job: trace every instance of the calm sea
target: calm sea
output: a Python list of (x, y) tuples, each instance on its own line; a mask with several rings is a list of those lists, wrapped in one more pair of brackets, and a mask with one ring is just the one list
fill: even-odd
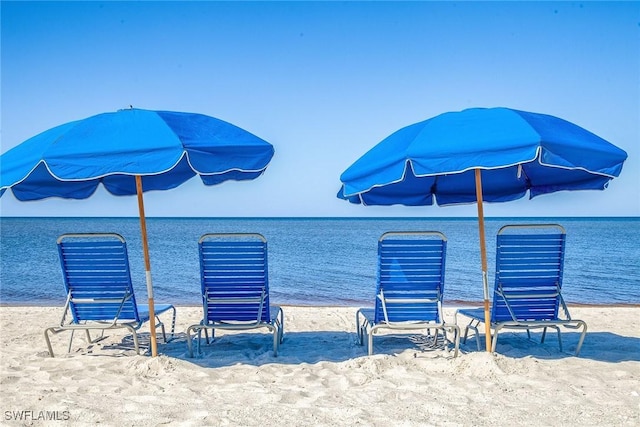
[[(372, 305), (375, 291), (377, 240), (385, 231), (438, 230), (448, 236), (445, 300), (449, 302), (480, 302), (482, 295), (477, 220), (473, 218), (169, 218), (149, 218), (147, 222), (151, 259), (151, 268), (156, 301), (185, 305), (200, 305), (200, 292), (197, 241), (202, 234), (210, 232), (255, 232), (263, 234), (268, 239), (270, 288), (273, 303), (308, 305)], [(564, 290), (565, 299), (571, 303), (605, 304), (640, 303), (640, 218), (492, 218), (486, 220), (489, 278), (493, 275), (495, 236), (501, 226), (511, 223), (561, 223), (567, 230)], [(70, 232), (118, 232), (127, 239), (134, 285), (139, 299), (147, 298), (138, 218), (0, 218), (1, 249), (0, 298), (2, 304), (63, 305), (65, 298), (55, 241), (60, 234)]]

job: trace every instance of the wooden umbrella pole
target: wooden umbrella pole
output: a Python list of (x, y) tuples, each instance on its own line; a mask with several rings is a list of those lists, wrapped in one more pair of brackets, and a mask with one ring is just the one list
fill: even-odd
[(156, 336), (155, 315), (153, 290), (150, 267), (150, 260), (147, 235), (143, 196), (142, 181), (141, 176), (137, 175), (135, 176), (136, 182), (137, 196), (139, 209), (139, 213), (145, 268), (146, 282), (148, 298), (150, 331), (151, 335), (151, 347), (152, 357), (157, 357), (157, 343)]
[(477, 203), (479, 230), (479, 236), (481, 256), (482, 275), (484, 303), (485, 325), (486, 351), (491, 351), (491, 330), (490, 321), (489, 298), (489, 292), (487, 272), (487, 260), (485, 234), (484, 222), (483, 201), (482, 189), (481, 170), (477, 168), (475, 170), (475, 176)]

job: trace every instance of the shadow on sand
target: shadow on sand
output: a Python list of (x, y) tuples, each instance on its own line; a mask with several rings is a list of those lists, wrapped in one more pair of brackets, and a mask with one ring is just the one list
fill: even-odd
[[(559, 359), (571, 357), (575, 357), (575, 351), (580, 334), (576, 332), (562, 332), (562, 343), (563, 351), (560, 351), (556, 333), (547, 333), (544, 343), (540, 343), (542, 333), (531, 333), (530, 340), (525, 332), (509, 332), (505, 331), (500, 333), (497, 345), (496, 352), (512, 358), (532, 357), (543, 359)], [(640, 361), (640, 338), (624, 336), (609, 332), (587, 332), (579, 357), (580, 358), (606, 362)], [(475, 336), (470, 335), (465, 343), (461, 343), (461, 349), (465, 352), (478, 351)], [(480, 335), (481, 348), (484, 348), (484, 334)]]
[[(222, 335), (208, 345), (202, 337), (200, 354), (194, 342), (194, 357), (190, 359), (187, 349), (187, 336), (183, 333), (178, 333), (166, 344), (159, 337), (158, 354), (179, 359), (204, 367), (212, 368), (242, 364), (253, 366), (261, 366), (267, 364), (313, 364), (321, 362), (341, 362), (366, 356), (366, 347), (358, 345), (356, 333), (341, 331), (320, 331), (298, 332), (285, 332), (284, 341), (280, 346), (278, 356), (274, 357), (272, 351), (272, 335), (259, 332), (247, 332)], [(541, 333), (532, 333), (530, 340), (525, 332), (509, 332), (501, 332), (496, 352), (506, 357), (517, 358), (531, 357), (546, 360), (576, 357), (574, 353), (580, 333), (562, 332), (563, 351), (559, 350), (556, 334), (548, 334), (544, 343), (540, 343)], [(614, 363), (629, 361), (640, 361), (640, 338), (623, 336), (608, 332), (588, 332), (578, 358)], [(431, 339), (419, 334), (381, 335), (374, 338), (375, 357), (382, 355), (392, 356), (409, 351), (413, 357), (452, 357), (453, 344), (448, 346), (448, 351), (443, 350), (442, 339), (433, 348)], [(130, 335), (118, 342), (106, 344), (101, 347), (116, 356), (134, 355), (133, 342)], [(474, 335), (470, 335), (465, 343), (461, 343), (461, 357), (478, 351)], [(140, 333), (139, 337), (142, 354), (149, 354), (149, 333)], [(96, 349), (95, 354), (106, 353)], [(480, 335), (482, 346), (485, 336)]]

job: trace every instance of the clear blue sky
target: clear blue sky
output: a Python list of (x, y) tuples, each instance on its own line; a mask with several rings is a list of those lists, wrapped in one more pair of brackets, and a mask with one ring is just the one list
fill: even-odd
[[(447, 111), (500, 106), (555, 115), (578, 124), (626, 150), (629, 156), (620, 177), (612, 181), (606, 191), (563, 192), (533, 199), (485, 206), (486, 216), (640, 215), (640, 2), (96, 2), (1, 2), (1, 145), (2, 153), (32, 136), (58, 124), (133, 105), (138, 108), (196, 112), (218, 117), (244, 128), (272, 143), (277, 151), (266, 173), (256, 181), (226, 183), (207, 188), (196, 178), (172, 191), (145, 193), (147, 216), (475, 216), (475, 206), (427, 207), (362, 207), (335, 198), (340, 186), (339, 175), (364, 152), (397, 129)], [(8, 193), (0, 201), (1, 215), (137, 216), (136, 197), (113, 197), (101, 189), (92, 198), (79, 201), (52, 199), (24, 204)]]

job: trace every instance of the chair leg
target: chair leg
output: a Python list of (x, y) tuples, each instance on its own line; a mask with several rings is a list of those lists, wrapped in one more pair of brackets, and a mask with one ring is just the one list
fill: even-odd
[(373, 330), (370, 328), (369, 327), (368, 334), (368, 344), (367, 348), (368, 354), (369, 356), (373, 355)]
[(582, 325), (582, 332), (577, 346), (575, 355), (578, 356), (585, 338), (587, 330), (587, 324), (583, 321), (577, 321), (578, 323), (576, 327), (577, 328), (581, 327)]
[(163, 340), (165, 344), (168, 342), (166, 332), (164, 323), (162, 323), (160, 324), (161, 328), (161, 331), (163, 336)]
[(562, 351), (562, 347), (561, 334), (560, 328), (557, 326), (547, 326), (549, 327), (544, 327), (543, 330), (541, 339), (540, 344), (544, 343), (546, 336), (547, 328), (553, 328), (557, 331), (559, 347), (560, 351)]
[(45, 339), (49, 353), (52, 358), (54, 357), (54, 353), (52, 347), (49, 336), (49, 332), (51, 332), (56, 333), (55, 329), (57, 329), (54, 327), (50, 327), (52, 328), (47, 328), (44, 332)]
[(186, 331), (187, 339), (188, 353), (190, 358), (193, 358), (193, 345), (192, 341), (191, 332), (197, 330), (194, 335), (197, 336), (198, 342), (198, 353), (200, 349), (199, 345), (200, 337), (202, 329), (197, 324), (196, 326), (192, 326), (188, 327)]
[[(74, 336), (75, 330), (73, 330), (72, 329), (71, 334), (68, 347), (68, 353), (72, 352), (71, 351), (72, 343)], [(89, 335), (86, 337), (88, 338), (88, 342), (91, 343), (91, 340)], [(89, 334), (89, 332), (87, 329), (87, 334)]]
[(435, 329), (434, 333), (432, 333), (431, 328), (427, 328), (426, 332), (426, 336), (429, 342), (430, 340), (430, 348), (435, 349), (438, 344), (438, 339), (442, 333), (443, 339), (443, 345), (447, 348), (448, 339), (447, 334), (447, 330), (445, 329), (439, 330), (441, 329)]
[(176, 311), (175, 307), (172, 307), (172, 311), (173, 311), (172, 315), (171, 332), (171, 339), (173, 339), (175, 334), (176, 316)]
[(87, 340), (89, 344), (92, 344), (97, 342), (105, 338), (104, 334), (105, 330), (106, 329), (101, 329), (101, 333), (100, 336), (92, 340), (89, 329), (85, 329), (86, 335)]
[(132, 326), (128, 325), (124, 325), (132, 334), (134, 345), (135, 350), (138, 355), (140, 354), (138, 337), (137, 332)]
[(205, 336), (205, 341), (207, 345), (212, 344), (210, 343), (214, 341), (215, 330), (213, 329), (211, 329), (212, 332), (211, 337), (211, 341), (209, 340), (208, 329), (209, 328), (203, 328), (203, 329)]
[(281, 344), (283, 342), (284, 326), (284, 316), (282, 308), (278, 308), (278, 312), (275, 317), (273, 322), (277, 330), (278, 340), (278, 344)]
[(158, 315), (155, 316), (156, 320), (157, 320), (156, 327), (156, 328), (161, 327), (162, 329), (163, 338), (165, 343), (169, 342), (170, 340), (174, 338), (175, 333), (176, 315), (176, 311), (175, 307), (170, 307), (172, 311), (172, 315), (171, 326), (170, 334), (171, 336), (169, 340), (167, 339), (165, 326)]
[(356, 331), (358, 335), (358, 343), (359, 345), (363, 345), (362, 327), (360, 323), (360, 319), (359, 316), (360, 312), (358, 310), (356, 313), (356, 317), (355, 321), (356, 325)]
[(356, 323), (358, 335), (358, 342), (360, 346), (364, 345), (365, 341), (365, 335), (369, 336), (367, 339), (372, 342), (373, 325), (359, 310), (356, 314)]
[[(372, 330), (372, 325), (370, 324), (365, 320), (361, 324), (361, 345), (368, 345), (369, 337), (370, 335), (372, 340), (373, 331)], [(365, 336), (367, 336), (367, 344), (365, 344)]]
[[(480, 351), (481, 347), (481, 346), (478, 327), (480, 323), (480, 322), (473, 319), (469, 322), (469, 323), (465, 328), (464, 337), (463, 335), (462, 343), (466, 343), (468, 333), (469, 329), (473, 329), (476, 341), (477, 346), (477, 350)], [(474, 320), (476, 323), (474, 326)]]
[(277, 358), (278, 352), (279, 338), (280, 334), (278, 329), (280, 328), (276, 327), (272, 327), (268, 329), (270, 329), (273, 335), (273, 356)]
[(498, 339), (499, 331), (503, 326), (504, 325), (498, 324), (495, 327), (494, 335), (493, 337), (490, 351), (493, 352), (495, 352), (497, 347), (497, 343)]
[(284, 319), (282, 319), (282, 322), (279, 327), (279, 341), (280, 345), (283, 341), (284, 339)]
[(463, 337), (462, 338), (462, 342), (466, 344), (466, 342), (468, 334), (469, 327), (468, 324), (465, 328)]
[(279, 313), (280, 317), (279, 336), (279, 342), (281, 343), (283, 342), (284, 334), (284, 314), (281, 308)]
[(560, 352), (562, 352), (563, 351), (561, 335), (561, 332), (559, 327), (556, 327), (558, 337), (558, 341)]
[(454, 334), (454, 357), (457, 357), (459, 352), (460, 336), (460, 329), (458, 325), (451, 325), (450, 328), (451, 329), (453, 334)]

